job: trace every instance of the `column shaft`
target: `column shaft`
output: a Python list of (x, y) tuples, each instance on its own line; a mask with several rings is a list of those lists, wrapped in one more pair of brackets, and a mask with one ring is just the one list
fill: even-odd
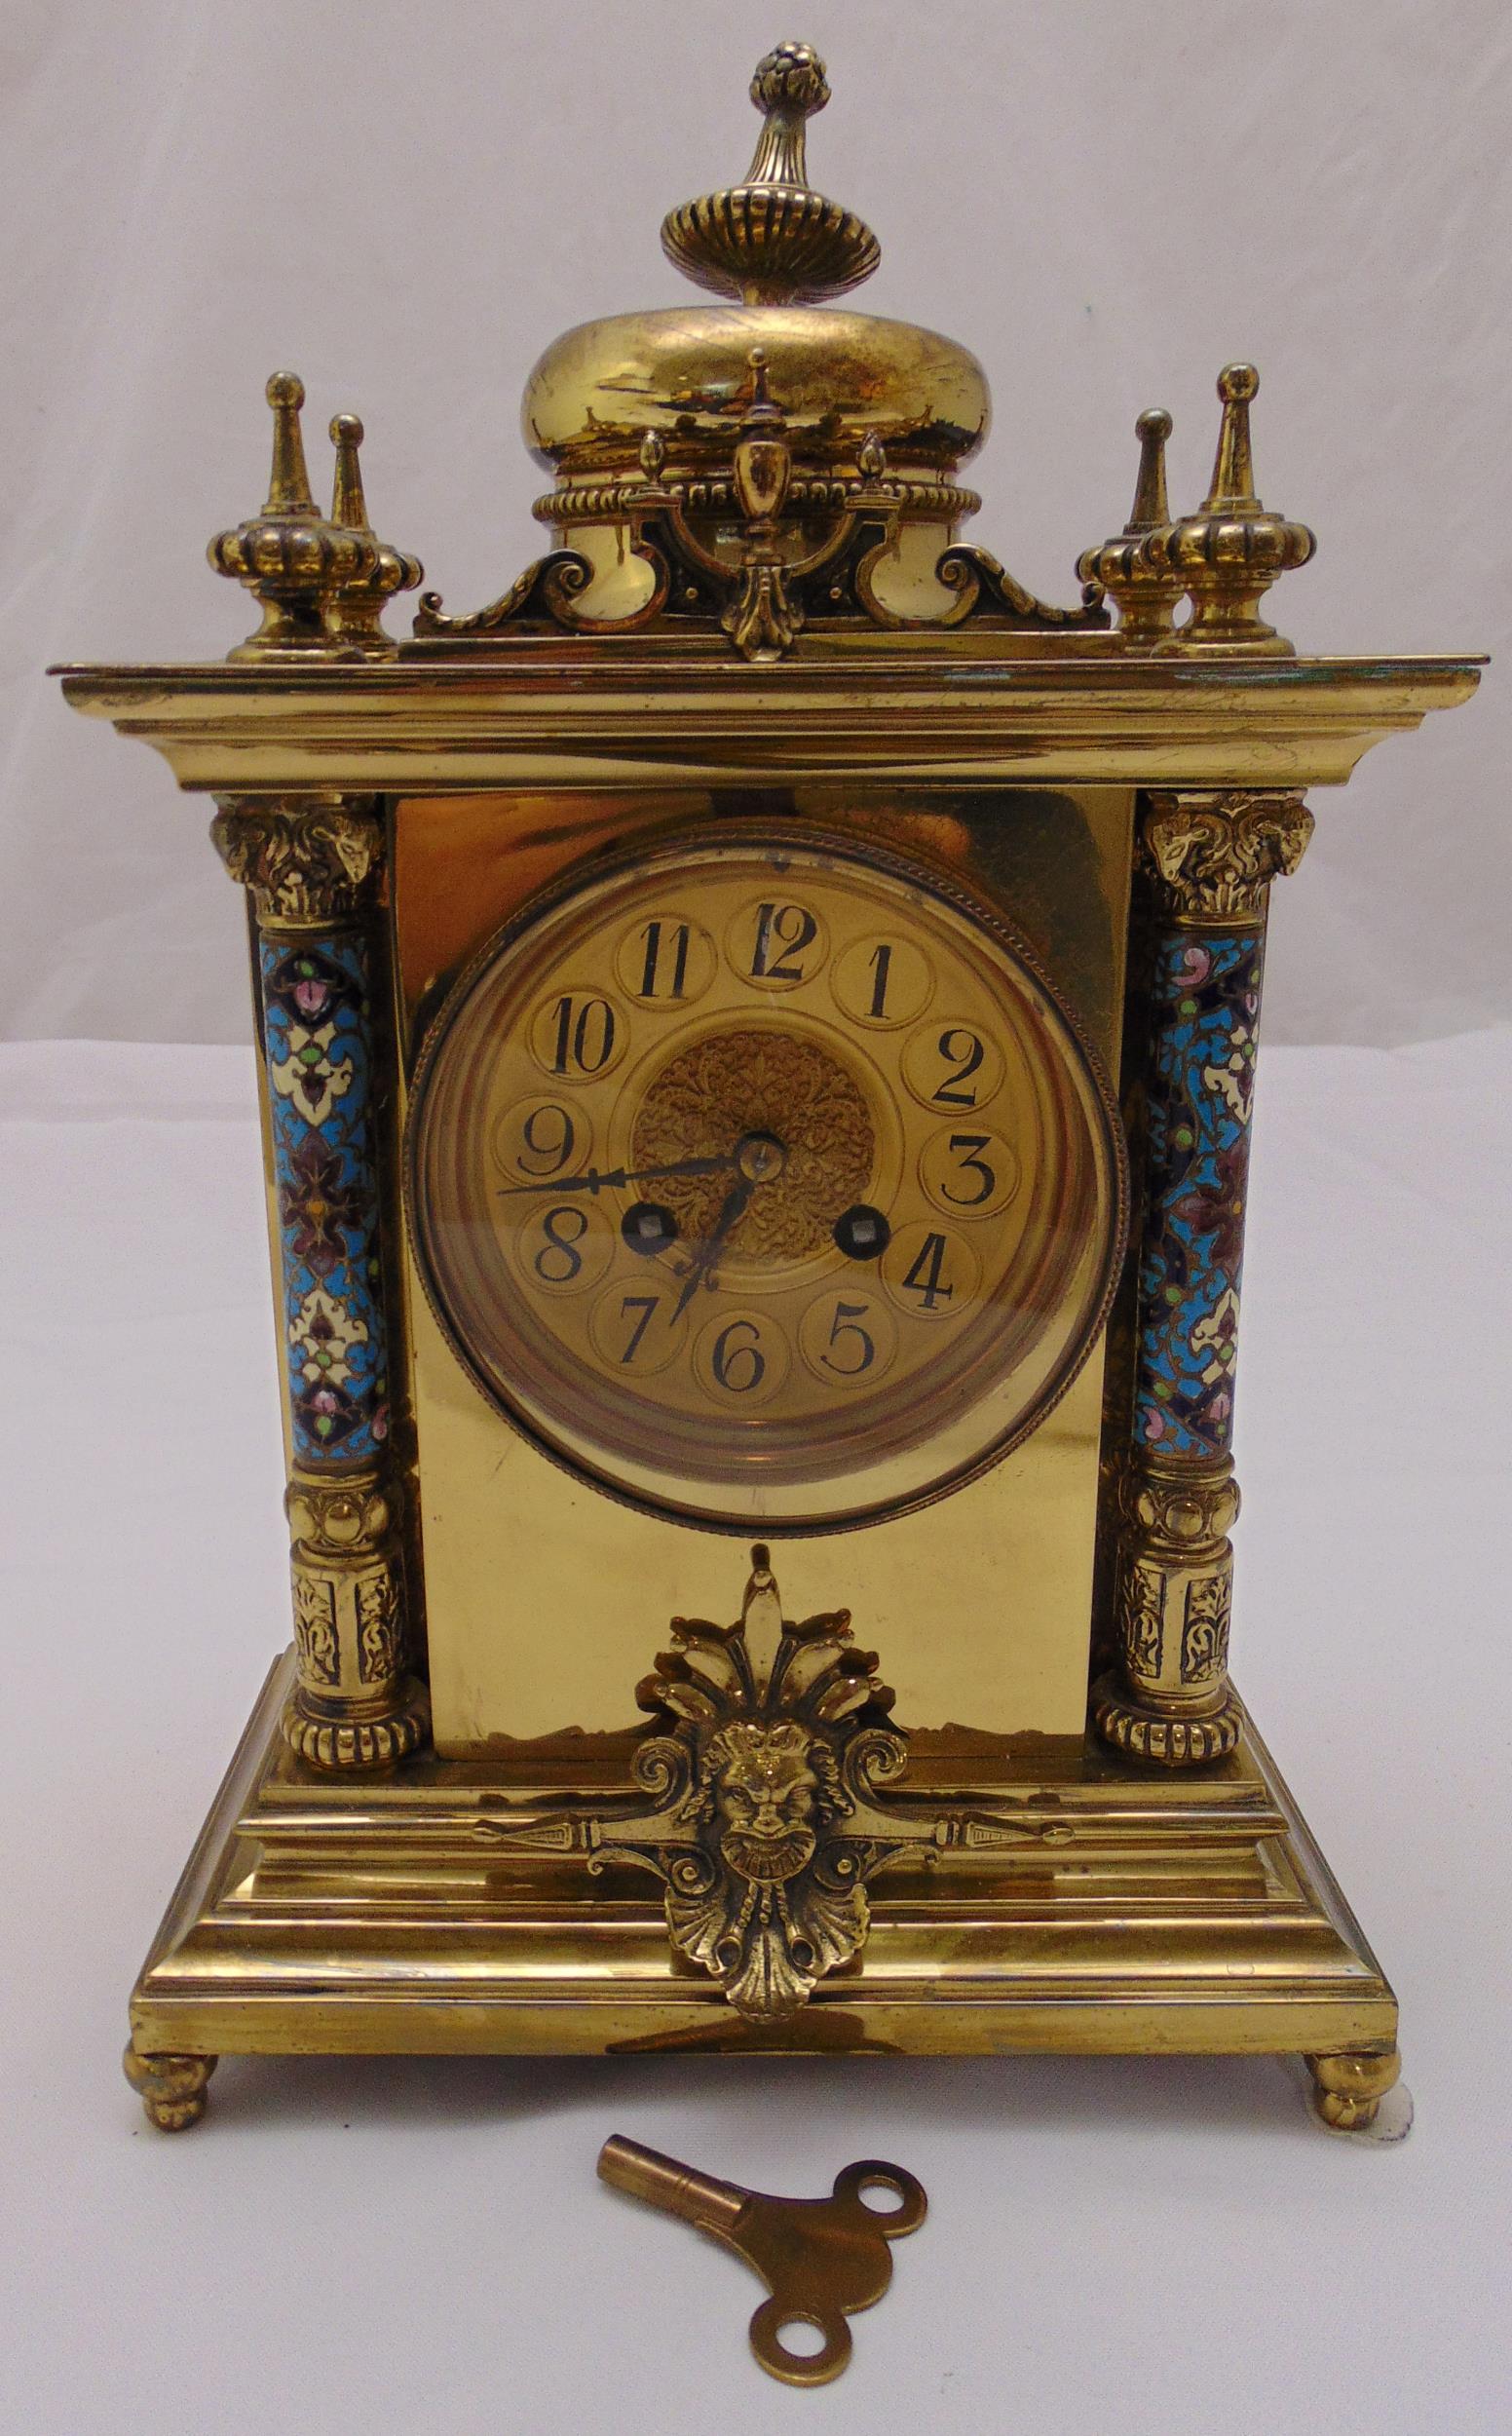
[(1149, 972), (1143, 1201), (1133, 1426), (1120, 1490), (1120, 1544), (1115, 1609), (1119, 1662), (1094, 1691), (1094, 1717), (1103, 1738), (1136, 1757), (1174, 1767), (1201, 1764), (1232, 1750), (1240, 1731), (1227, 1668), (1232, 1576), (1231, 1527), (1240, 1506), (1230, 1459), (1250, 1131), (1269, 880), (1299, 862), (1312, 826), (1300, 797), (1200, 792), (1151, 796), (1141, 837), (1154, 900)]
[(297, 1689), (284, 1715), (284, 1734), (297, 1754), (318, 1767), (386, 1766), (415, 1750), (427, 1732), (426, 1694), (411, 1674), (400, 1520), (400, 1490), (390, 1443), (390, 1334), (385, 1301), (373, 933), (384, 835), (375, 808), (360, 798), (228, 799), (212, 830), (228, 868), (253, 891), (269, 1131), (279, 1223), (280, 1320), (291, 1464), (285, 1504), (290, 1526)]

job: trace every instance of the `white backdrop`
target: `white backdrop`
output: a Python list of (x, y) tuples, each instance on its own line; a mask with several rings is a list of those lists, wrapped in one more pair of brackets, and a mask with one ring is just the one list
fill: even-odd
[[(1280, 590), (1280, 623), (1306, 650), (1495, 650), (1507, 625), (1511, 22), (1500, 0), (1170, 0), (1156, 13), (1116, 0), (807, 0), (791, 19), (667, 0), (527, 7), (470, 1), (8, 0), (0, 40), (10, 201), (2, 261), (6, 480), (0, 506), (0, 885), (7, 913), (0, 1031), (235, 1042), (246, 1028), (240, 904), (204, 839), (206, 806), (178, 798), (156, 757), (70, 715), (40, 672), (47, 660), (219, 656), (249, 625), (246, 599), (204, 565), (206, 538), (260, 503), (267, 473), (266, 373), (287, 363), (305, 376), (316, 487), (329, 480), (324, 423), (342, 405), (365, 415), (369, 500), (383, 534), (418, 552), (454, 607), (492, 597), (540, 546), (516, 403), (533, 358), (566, 323), (677, 296), (656, 234), (668, 205), (743, 170), (756, 125), (743, 90), (760, 49), (790, 32), (819, 44), (836, 96), (810, 138), (814, 180), (877, 225), (885, 262), (861, 302), (957, 334), (983, 358), (997, 400), (996, 433), (973, 474), (989, 503), (970, 531), (1040, 591), (1071, 599), (1075, 552), (1121, 523), (1133, 476), (1135, 411), (1170, 406), (1176, 504), (1199, 499), (1213, 458), (1216, 370), (1235, 355), (1261, 364), (1256, 458), (1263, 496), (1319, 530), (1318, 560)], [(1270, 1039), (1387, 1043), (1478, 1026), (1512, 1011), (1503, 785), (1509, 716), (1496, 673), (1474, 704), (1370, 757), (1346, 796), (1318, 795), (1319, 841), (1277, 912), (1268, 993)]]

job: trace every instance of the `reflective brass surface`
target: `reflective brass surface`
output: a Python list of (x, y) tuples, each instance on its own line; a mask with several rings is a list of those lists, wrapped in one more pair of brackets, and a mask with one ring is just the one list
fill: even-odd
[(874, 433), (897, 471), (925, 479), (953, 470), (978, 452), (991, 427), (986, 374), (968, 350), (931, 330), (841, 308), (769, 305), (756, 314), (737, 307), (689, 303), (585, 324), (555, 339), (529, 374), (521, 410), (526, 446), (560, 481), (584, 483), (640, 470), (640, 447), (648, 430), (664, 438), (667, 471), (692, 475), (725, 461), (750, 393), (749, 350), (764, 349), (771, 393), (780, 401), (798, 457), (836, 472), (857, 473), (859, 450)]
[[(917, 2229), (927, 2210), (925, 2189), (908, 2171), (882, 2160), (863, 2159), (841, 2170), (829, 2199), (802, 2201), (774, 2198), (708, 2176), (618, 2134), (605, 2143), (598, 2160), (598, 2176), (610, 2186), (699, 2227), (737, 2252), (767, 2282), (772, 2298), (755, 2312), (749, 2330), (753, 2353), (767, 2372), (788, 2383), (816, 2384), (833, 2380), (849, 2362), (852, 2342), (846, 2316), (877, 2303), (892, 2278), (889, 2243)], [(781, 2341), (786, 2327), (811, 2326), (823, 2337), (822, 2348), (803, 2355)], [(888, 2193), (888, 2205), (872, 2208), (864, 2195), (873, 2189)]]
[[(408, 1289), (419, 1437), (435, 1732), (442, 1751), (505, 1753), (545, 1736), (621, 1736), (634, 1720), (628, 1691), (645, 1671), (641, 1611), (624, 1596), (626, 1580), (662, 1613), (724, 1614), (729, 1604), (729, 1544), (684, 1525), (630, 1514), (573, 1482), (489, 1408), (440, 1334), (412, 1262)], [(985, 1478), (936, 1504), (837, 1542), (799, 1539), (811, 1607), (852, 1607), (882, 1647), (910, 1728), (956, 1746), (961, 1768), (978, 1769), (1015, 1734), (1080, 1737), (1084, 1721), (1103, 1393), (1100, 1348), (1045, 1423)], [(1024, 794), (1010, 806), (992, 794), (864, 793), (840, 785), (806, 789), (786, 800), (784, 817), (958, 871), (964, 890), (996, 905), (1068, 1001), (1105, 1067), (1117, 1061), (1132, 817), (1132, 799), (1116, 790)], [(637, 800), (558, 795), (405, 801), (396, 811), (395, 915), (402, 1033), (416, 1044), (452, 977), (527, 898), (618, 836), (647, 855), (719, 803), (677, 795)], [(539, 1619), (558, 1610), (567, 1580), (574, 1630), (544, 1634)], [(921, 1631), (915, 1618), (936, 1610), (952, 1616), (949, 1631)]]
[(362, 669), (359, 681), (338, 667), (282, 669), (272, 686), (257, 670), (213, 666), (59, 670), (70, 704), (161, 750), (181, 786), (229, 792), (335, 786), (433, 793), (505, 786), (610, 789), (820, 780), (838, 774), (947, 788), (962, 782), (1302, 787), (1342, 783), (1371, 746), (1470, 698), (1482, 664), (1470, 659), (1226, 661), (1217, 651), (1194, 663), (1118, 655), (1110, 637), (1084, 636), (1072, 658), (1065, 638), (1007, 639), (961, 634), (950, 646), (915, 633), (830, 642), (810, 631), (800, 685), (759, 668), (738, 686), (708, 647), (518, 643), (507, 660), (439, 666), (407, 662)]
[[(925, 1868), (905, 1860), (873, 1879), (865, 1958), (820, 1984), (797, 2014), (764, 2028), (739, 2021), (715, 1984), (673, 1957), (660, 1893), (642, 1872), (622, 1871), (563, 1834), (511, 1860), (498, 1851), (496, 1826), (556, 1817), (593, 1764), (583, 1754), (503, 1773), (495, 1763), (416, 1760), (389, 1779), (316, 1778), (288, 1754), (278, 1729), (292, 1671), (287, 1659), (275, 1668), (132, 2000), (136, 2058), (284, 2053), (1011, 2052), (1015, 2051), (1380, 2054), (1395, 2048), (1397, 2010), (1388, 1986), (1247, 1720), (1235, 1753), (1193, 1777), (1162, 1775), (1081, 1747), (1053, 1767), (1031, 1765), (972, 1808), (1012, 1827), (1070, 1829), (1058, 1845), (1038, 1834), (940, 1849)], [(581, 1791), (570, 1799), (586, 1817), (624, 1797)]]

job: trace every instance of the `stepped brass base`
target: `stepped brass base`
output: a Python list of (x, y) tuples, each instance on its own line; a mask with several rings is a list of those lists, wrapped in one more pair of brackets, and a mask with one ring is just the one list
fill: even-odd
[(132, 1997), (129, 2073), (160, 2127), (182, 2128), (203, 2111), (210, 2062), (223, 2053), (1063, 2052), (1092, 2054), (1304, 2052), (1336, 2126), (1363, 2129), (1395, 2077), (1396, 2000), (1248, 1719), (1232, 1755), (1190, 1775), (1141, 1769), (1096, 1744), (1010, 1785), (1027, 1820), (1054, 1817), (1057, 1837), (986, 1851), (969, 1844), (886, 1868), (871, 1882), (872, 1931), (858, 1959), (828, 1976), (791, 2018), (760, 2027), (736, 2015), (714, 1982), (673, 1953), (658, 1889), (644, 1873), (563, 1849), (504, 1853), (487, 1821), (560, 1814), (573, 1785), (506, 1783), (500, 1763), (417, 1761), (382, 1779), (321, 1776), (290, 1755), (278, 1730), (293, 1668), (286, 1656), (274, 1669)]

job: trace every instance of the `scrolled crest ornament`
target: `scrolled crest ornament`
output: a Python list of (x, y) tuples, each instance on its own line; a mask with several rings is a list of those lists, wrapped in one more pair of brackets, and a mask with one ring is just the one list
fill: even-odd
[(383, 867), (384, 827), (371, 799), (306, 797), (276, 799), (225, 797), (211, 824), (211, 838), (231, 877), (251, 890), (260, 923), (321, 925), (355, 918)]
[(894, 1694), (876, 1679), (877, 1657), (853, 1648), (846, 1611), (786, 1622), (765, 1545), (756, 1545), (739, 1621), (730, 1626), (675, 1618), (670, 1630), (675, 1646), (637, 1689), (638, 1702), (669, 1728), (641, 1746), (637, 1773), (672, 1796), (671, 1823), (692, 1835), (663, 1861), (667, 1925), (674, 1948), (718, 1980), (731, 2003), (749, 2020), (778, 2020), (802, 2006), (818, 1979), (859, 1951), (869, 1924), (864, 1880), (886, 1852), (873, 1837), (857, 1832), (875, 1788), (901, 1773), (907, 1756), (903, 1736), (885, 1722)]
[(1143, 825), (1143, 845), (1172, 909), (1181, 915), (1205, 920), (1256, 920), (1263, 916), (1270, 881), (1296, 872), (1313, 832), (1314, 820), (1300, 793), (1152, 792)]

